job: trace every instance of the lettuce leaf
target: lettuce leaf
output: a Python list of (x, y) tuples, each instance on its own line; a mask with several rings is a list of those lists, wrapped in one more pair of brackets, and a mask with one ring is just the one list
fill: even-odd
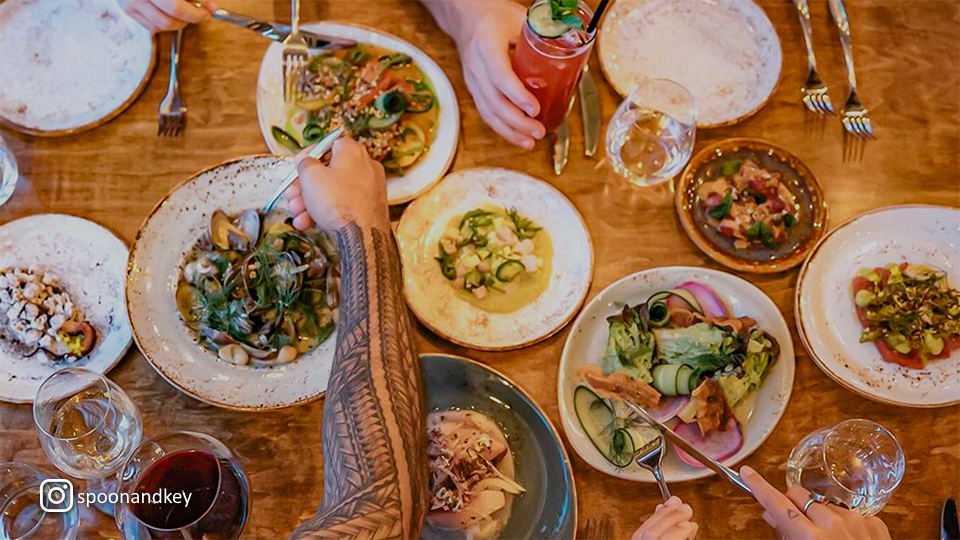
[(732, 408), (738, 405), (753, 391), (760, 386), (768, 373), (770, 368), (776, 361), (779, 356), (780, 348), (775, 338), (760, 330), (754, 330), (751, 334), (747, 347), (747, 353), (739, 369), (719, 377), (718, 381), (722, 388), (728, 405)]
[(608, 337), (607, 347), (602, 360), (602, 364), (604, 373), (622, 372), (648, 383), (654, 381), (651, 372), (655, 345), (653, 335), (648, 330), (638, 310), (626, 306), (621, 314), (608, 319), (610, 327)]

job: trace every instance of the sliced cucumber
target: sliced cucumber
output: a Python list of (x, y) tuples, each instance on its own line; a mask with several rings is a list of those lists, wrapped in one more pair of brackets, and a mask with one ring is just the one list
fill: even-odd
[(635, 451), (635, 445), (632, 437), (627, 429), (619, 428), (613, 434), (609, 454), (606, 459), (619, 468), (624, 468), (630, 465)]
[(678, 375), (681, 364), (661, 364), (653, 368), (653, 384), (654, 388), (664, 395), (669, 396), (678, 396), (678, 390), (677, 385)]
[(496, 271), (496, 278), (504, 283), (512, 281), (523, 273), (526, 267), (519, 261), (515, 260), (507, 260), (498, 267)]
[(557, 38), (564, 34), (570, 27), (562, 21), (554, 20), (551, 7), (549, 2), (538, 5), (535, 5), (528, 11), (527, 20), (529, 27), (537, 34), (545, 38)]
[[(596, 449), (609, 461), (616, 466), (621, 467), (611, 456), (611, 449), (615, 428), (615, 417), (613, 411), (608, 404), (588, 387), (581, 385), (574, 390), (574, 409), (581, 426)], [(632, 437), (629, 442), (632, 444)]]
[(695, 389), (694, 385), (695, 371), (693, 368), (687, 365), (680, 365), (680, 368), (677, 373), (676, 387), (678, 395), (688, 395)]

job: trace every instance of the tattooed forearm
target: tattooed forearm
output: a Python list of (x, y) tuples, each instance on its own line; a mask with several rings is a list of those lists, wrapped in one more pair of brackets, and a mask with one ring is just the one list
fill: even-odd
[(295, 531), (293, 538), (382, 539), (418, 539), (427, 507), (427, 465), (421, 373), (401, 289), (399, 256), (391, 232), (377, 229), (362, 229), (353, 222), (337, 232), (342, 268), (341, 297), (336, 354), (325, 400), (323, 424), (324, 498), (319, 512)]

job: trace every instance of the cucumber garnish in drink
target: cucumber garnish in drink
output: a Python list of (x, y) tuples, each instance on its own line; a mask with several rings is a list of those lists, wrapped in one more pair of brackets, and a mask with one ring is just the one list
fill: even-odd
[(582, 29), (585, 23), (578, 13), (578, 0), (549, 0), (549, 2), (533, 6), (528, 12), (528, 22), (532, 31), (545, 38), (556, 38), (561, 36), (571, 28)]

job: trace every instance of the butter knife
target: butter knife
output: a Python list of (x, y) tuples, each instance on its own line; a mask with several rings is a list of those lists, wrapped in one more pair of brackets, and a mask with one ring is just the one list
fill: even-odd
[[(268, 23), (234, 12), (220, 8), (211, 13), (214, 19), (246, 28), (278, 43), (283, 41), (290, 33), (289, 25)], [(310, 49), (327, 50), (337, 50), (349, 48), (358, 45), (355, 41), (321, 35), (300, 29), (300, 34), (304, 39)], [(194, 4), (201, 8), (200, 4)]]
[(568, 161), (569, 139), (569, 128), (568, 121), (565, 119), (556, 132), (552, 134), (553, 142), (553, 156), (554, 172), (557, 177), (561, 175)]
[(602, 114), (597, 86), (589, 70), (589, 65), (585, 64), (578, 86), (584, 134), (584, 155), (591, 158), (597, 150), (599, 142)]

